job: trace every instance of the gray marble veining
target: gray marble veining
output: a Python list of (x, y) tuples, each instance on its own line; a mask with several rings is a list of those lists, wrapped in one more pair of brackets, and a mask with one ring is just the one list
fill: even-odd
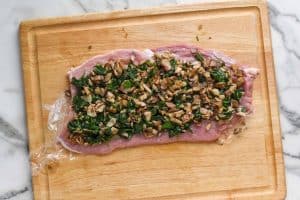
[[(60, 0), (44, 1), (32, 0), (22, 1), (12, 0), (12, 1), (0, 1), (0, 23), (1, 27), (0, 38), (0, 57), (2, 62), (0, 64), (0, 137), (0, 200), (10, 199), (19, 200), (23, 200), (32, 199), (30, 170), (28, 158), (27, 136), (26, 132), (22, 78), (19, 49), (18, 32), (18, 27), (21, 20), (46, 17), (80, 14), (91, 12), (108, 12), (114, 10), (120, 10), (133, 9), (172, 4), (199, 2), (199, 0), (152, 0), (148, 1), (132, 0), (106, 0), (102, 1), (92, 0)], [(300, 192), (299, 188), (300, 182), (300, 66), (300, 3), (295, 0), (270, 0), (268, 1), (276, 75), (280, 104), (280, 114), (283, 137), (284, 155), (286, 168), (287, 186), (287, 200), (300, 200)]]

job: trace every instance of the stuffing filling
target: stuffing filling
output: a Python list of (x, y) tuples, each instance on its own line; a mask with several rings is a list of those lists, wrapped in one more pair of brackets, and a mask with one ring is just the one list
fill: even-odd
[[(234, 115), (245, 116), (246, 109), (239, 104), (243, 94), (244, 72), (234, 65), (228, 66), (221, 60), (205, 56), (198, 52), (194, 53), (195, 61), (186, 63), (170, 53), (166, 52), (162, 54), (156, 54), (153, 60), (148, 60), (139, 65), (135, 65), (131, 62), (127, 63), (120, 60), (107, 63), (103, 65), (96, 65), (91, 73), (78, 79), (73, 78), (71, 84), (77, 88), (77, 92), (72, 101), (73, 110), (76, 114), (74, 119), (68, 123), (69, 139), (75, 143), (88, 145), (104, 143), (119, 137), (129, 139), (135, 134), (142, 134), (146, 137), (156, 137), (163, 133), (172, 138), (190, 130), (192, 124), (199, 124), (202, 120), (229, 121)], [(208, 123), (206, 130), (211, 128)]]

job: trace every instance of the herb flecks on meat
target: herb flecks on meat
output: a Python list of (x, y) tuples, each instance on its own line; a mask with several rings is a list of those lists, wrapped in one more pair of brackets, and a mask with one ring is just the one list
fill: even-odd
[[(241, 116), (245, 115), (245, 110), (239, 103), (244, 94), (243, 90), (244, 76), (243, 72), (235, 66), (226, 66), (222, 61), (205, 56), (199, 52), (195, 54), (195, 61), (187, 62), (177, 59), (171, 54), (156, 55), (153, 61), (149, 60), (139, 65), (134, 65), (133, 63), (125, 64), (119, 62), (96, 65), (91, 73), (78, 79), (73, 78), (71, 84), (77, 88), (77, 92), (73, 99), (72, 103), (76, 116), (68, 125), (71, 140), (80, 144), (95, 144), (104, 143), (118, 137), (129, 139), (136, 134), (142, 134), (146, 137), (156, 137), (165, 131), (171, 138), (190, 130), (192, 123), (200, 123), (204, 120), (230, 120), (234, 114)], [(208, 124), (206, 130), (211, 129)]]

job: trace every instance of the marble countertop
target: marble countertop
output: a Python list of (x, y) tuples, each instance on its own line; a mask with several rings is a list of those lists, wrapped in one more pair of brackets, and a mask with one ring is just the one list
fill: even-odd
[[(31, 0), (23, 1), (11, 0), (11, 1), (0, 1), (0, 21), (1, 27), (0, 36), (0, 56), (1, 60), (0, 67), (0, 160), (0, 200), (10, 199), (13, 200), (23, 200), (32, 199), (31, 180), (30, 169), (28, 159), (27, 135), (25, 120), (24, 95), (22, 80), (22, 76), (18, 35), (18, 30), (20, 21), (27, 19), (46, 17), (72, 15), (90, 12), (120, 10), (169, 4), (199, 2), (199, 0), (151, 0), (147, 1), (131, 0), (107, 0), (103, 1), (91, 0), (86, 1), (82, 0), (59, 0), (45, 1)], [(300, 2), (295, 0), (288, 0), (284, 1), (278, 0), (268, 0), (276, 74), (280, 104), (280, 113), (282, 132), (282, 139), (284, 150), (284, 156), (286, 169), (287, 189), (287, 200), (300, 200), (300, 194), (300, 81)]]

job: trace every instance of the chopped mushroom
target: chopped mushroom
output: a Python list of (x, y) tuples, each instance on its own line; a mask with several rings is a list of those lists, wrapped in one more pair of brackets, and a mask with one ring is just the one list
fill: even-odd
[(112, 134), (115, 135), (118, 133), (118, 129), (114, 127), (112, 127), (111, 130)]
[(145, 111), (147, 112), (144, 112), (145, 119), (148, 121), (152, 120), (151, 119), (151, 115), (152, 115), (150, 111)]
[(172, 67), (169, 60), (165, 59), (162, 59), (161, 62), (162, 66), (163, 66), (165, 71), (168, 71), (172, 69)]
[(109, 92), (108, 91), (106, 97), (107, 101), (108, 101), (112, 103), (116, 102), (115, 101), (115, 95), (113, 93)]
[(94, 104), (90, 104), (87, 109), (87, 115), (88, 115), (92, 117), (96, 117), (97, 114), (96, 113), (95, 105)]
[(111, 118), (109, 122), (107, 123), (107, 127), (113, 127), (116, 123), (117, 122), (116, 118)]
[(101, 102), (101, 103), (96, 104), (95, 107), (96, 112), (100, 112), (98, 113), (104, 112), (105, 106), (105, 104)]

